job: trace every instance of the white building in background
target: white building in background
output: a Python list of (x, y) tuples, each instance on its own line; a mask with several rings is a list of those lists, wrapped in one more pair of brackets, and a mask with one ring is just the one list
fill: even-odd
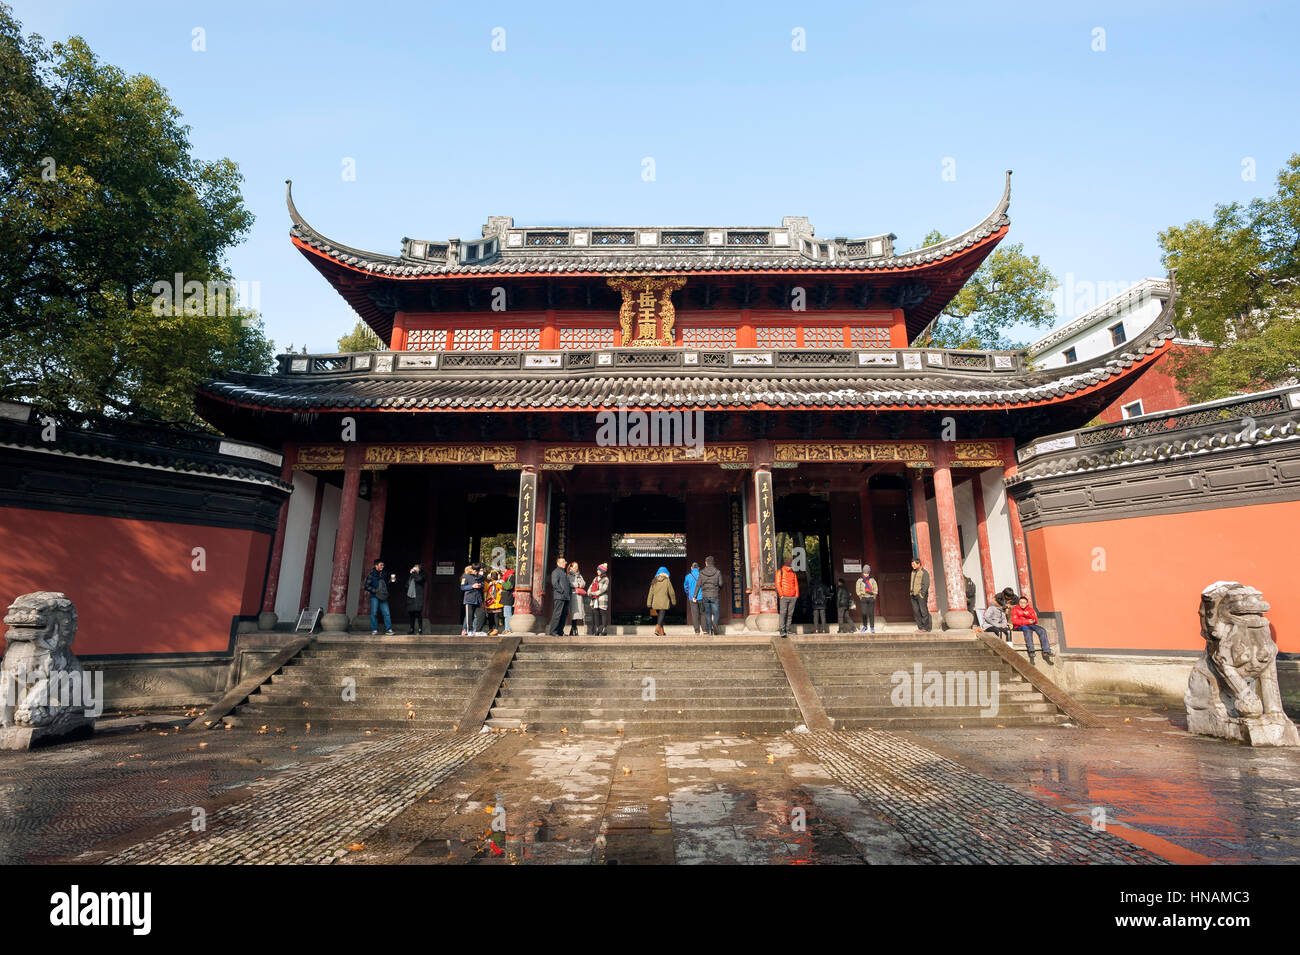
[(1052, 331), (1029, 346), (1028, 355), (1035, 364), (1044, 368), (1054, 368), (1096, 357), (1121, 346), (1150, 325), (1163, 308), (1171, 293), (1168, 279), (1146, 278)]

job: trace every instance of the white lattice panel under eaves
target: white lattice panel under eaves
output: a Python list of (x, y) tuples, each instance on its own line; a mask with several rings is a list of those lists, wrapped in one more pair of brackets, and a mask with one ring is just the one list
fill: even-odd
[(453, 350), (479, 351), (490, 350), (492, 346), (492, 329), (478, 328), (480, 329), (455, 329), (453, 336)]
[(836, 327), (805, 327), (803, 335), (804, 347), (813, 348), (844, 348), (844, 336), (842, 327)]
[(737, 344), (737, 330), (733, 328), (698, 327), (698, 328), (682, 328), (683, 346), (691, 348), (735, 348)]
[(890, 348), (890, 328), (883, 326), (851, 328), (851, 341), (853, 347), (864, 348)]
[(771, 328), (758, 328), (757, 333), (757, 344), (759, 348), (796, 347), (796, 329), (792, 327), (786, 328), (775, 327)]
[(446, 337), (446, 330), (429, 330), (412, 330), (407, 333), (406, 340), (406, 351), (440, 351), (445, 349)]
[(562, 349), (579, 349), (613, 347), (615, 343), (615, 330), (611, 328), (561, 328), (559, 334), (559, 344)]
[(540, 328), (506, 328), (500, 330), (500, 348), (504, 350), (521, 350), (536, 349), (540, 347)]

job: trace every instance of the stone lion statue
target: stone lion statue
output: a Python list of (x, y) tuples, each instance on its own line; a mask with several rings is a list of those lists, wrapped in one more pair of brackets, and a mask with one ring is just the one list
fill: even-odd
[(1277, 648), (1272, 640), (1265, 614), (1271, 609), (1259, 590), (1237, 582), (1219, 581), (1202, 591), (1199, 612), (1202, 635), (1206, 642), (1205, 653), (1193, 668), (1184, 698), (1190, 732), (1239, 740), (1254, 745), (1300, 745), (1300, 734), (1283, 710), (1276, 669)]
[(93, 731), (93, 720), (86, 713), (93, 686), (86, 684), (90, 677), (70, 649), (77, 630), (77, 613), (72, 601), (63, 593), (42, 591), (21, 595), (12, 602), (4, 618), (7, 644), (0, 670), (0, 748), (26, 748), (38, 742), (87, 736)]

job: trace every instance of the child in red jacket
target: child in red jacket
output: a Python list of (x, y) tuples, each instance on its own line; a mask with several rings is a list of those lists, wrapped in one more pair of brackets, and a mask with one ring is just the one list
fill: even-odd
[(1028, 597), (1022, 596), (1011, 610), (1011, 623), (1013, 628), (1024, 633), (1029, 662), (1035, 662), (1035, 653), (1033, 643), (1033, 633), (1037, 632), (1045, 661), (1050, 665), (1055, 665), (1045, 629), (1038, 622), (1036, 611), (1030, 606)]

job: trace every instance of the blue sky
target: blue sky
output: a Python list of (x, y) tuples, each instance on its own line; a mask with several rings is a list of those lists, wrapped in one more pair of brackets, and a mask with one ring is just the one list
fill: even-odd
[[(488, 215), (512, 215), (519, 224), (777, 224), (783, 215), (808, 215), (820, 236), (897, 233), (899, 249), (914, 247), (931, 227), (952, 234), (978, 222), (997, 203), (1004, 169), (1014, 169), (1010, 235), (1076, 290), (1063, 319), (1088, 304), (1088, 287), (1162, 274), (1156, 235), (1160, 229), (1211, 213), (1213, 204), (1271, 194), (1277, 171), (1300, 144), (1296, 91), (1300, 88), (1300, 5), (1280, 3), (865, 4), (679, 3), (277, 3), (81, 2), (16, 0), (12, 6), (25, 29), (53, 40), (81, 34), (103, 60), (159, 79), (189, 123), (197, 156), (233, 158), (245, 176), (244, 197), (257, 220), (249, 239), (229, 254), (237, 278), (260, 283), (260, 306), (274, 342), (328, 352), (356, 317), (289, 242), (282, 181), (292, 177), (298, 210), (325, 235), (353, 246), (392, 253), (403, 238), (476, 237)], [(644, 157), (655, 159), (656, 180), (641, 179)], [(355, 159), (356, 181), (342, 178), (344, 158)], [(493, 51), (493, 29), (504, 28), (505, 51)], [(807, 49), (792, 50), (795, 29), (803, 29)], [(1254, 160), (1256, 180), (1242, 179), (1245, 160)], [(195, 28), (202, 28), (206, 50), (193, 50)], [(950, 157), (956, 178), (941, 175)]]

